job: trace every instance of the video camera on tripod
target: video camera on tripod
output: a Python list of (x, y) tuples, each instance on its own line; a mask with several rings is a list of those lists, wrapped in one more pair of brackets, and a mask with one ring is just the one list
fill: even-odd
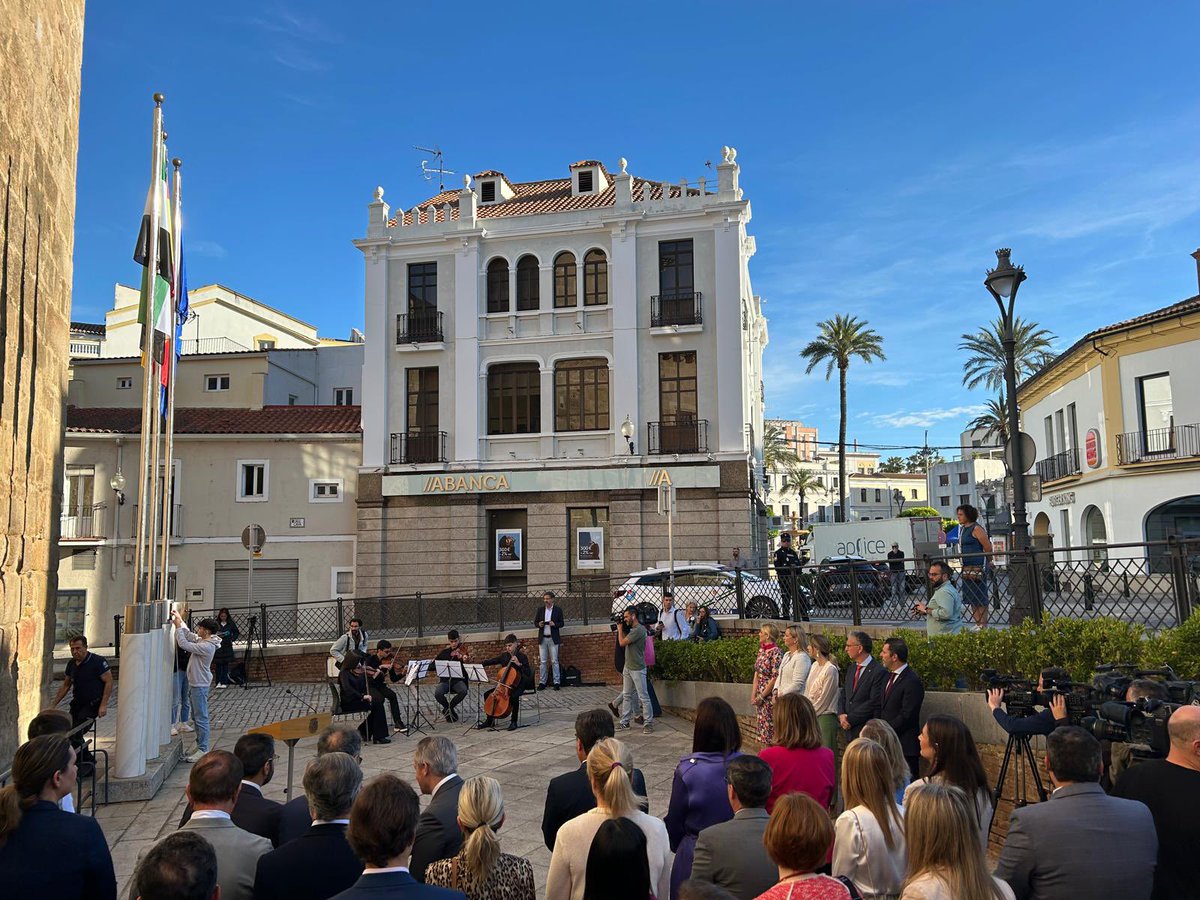
[[(1085, 717), (1081, 725), (1098, 739), (1146, 746), (1150, 748), (1150, 758), (1166, 757), (1170, 749), (1168, 722), (1172, 713), (1183, 705), (1149, 698), (1141, 698), (1133, 702), (1109, 701), (1099, 705), (1094, 716)], [(1146, 756), (1135, 750), (1134, 756)]]
[(1111, 700), (1124, 701), (1129, 687), (1135, 679), (1151, 679), (1162, 685), (1168, 696), (1168, 702), (1178, 705), (1190, 705), (1200, 700), (1200, 681), (1180, 680), (1170, 665), (1154, 669), (1139, 669), (1133, 664), (1114, 663), (1095, 666), (1093, 685), (1096, 690)]
[(1009, 716), (1022, 717), (1034, 715), (1038, 706), (1048, 707), (1056, 696), (1064, 697), (1069, 723), (1077, 725), (1093, 712), (1094, 704), (1094, 689), (1091, 685), (1054, 677), (1043, 672), (1040, 691), (1037, 681), (1009, 674), (1000, 674), (994, 669), (987, 669), (980, 672), (980, 678), (987, 686), (988, 690), (1003, 689), (1003, 701)]

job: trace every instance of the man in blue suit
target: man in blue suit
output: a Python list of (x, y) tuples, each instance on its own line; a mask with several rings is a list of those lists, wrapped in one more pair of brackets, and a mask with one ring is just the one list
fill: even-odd
[(418, 883), (408, 871), (419, 812), (419, 799), (413, 788), (405, 781), (390, 773), (384, 773), (376, 777), (361, 790), (352, 807), (346, 837), (352, 849), (365, 866), (362, 874), (353, 886), (335, 896), (332, 900), (367, 900), (378, 897), (401, 898), (405, 900), (465, 900), (464, 893)]

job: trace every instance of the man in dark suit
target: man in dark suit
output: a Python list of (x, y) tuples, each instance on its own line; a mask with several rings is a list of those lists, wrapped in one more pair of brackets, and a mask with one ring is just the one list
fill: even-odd
[(770, 817), (765, 808), (772, 787), (772, 771), (770, 766), (756, 755), (742, 755), (731, 760), (726, 767), (727, 795), (734, 814), (733, 819), (704, 828), (699, 834), (695, 847), (691, 879), (714, 884), (728, 892), (737, 900), (751, 900), (767, 892), (778, 880), (778, 869), (767, 853), (763, 838)]
[[(270, 840), (275, 847), (279, 846), (280, 821), (283, 808), (279, 802), (265, 798), (261, 788), (271, 781), (274, 773), (275, 747), (274, 737), (263, 734), (245, 734), (237, 741), (233, 753), (242, 764), (244, 772), (239, 793), (232, 814), (232, 821), (237, 827)], [(190, 801), (186, 806), (179, 824), (180, 829), (190, 820), (193, 810)]]
[(409, 784), (391, 773), (385, 773), (376, 777), (361, 790), (352, 808), (346, 838), (365, 869), (353, 886), (333, 896), (333, 900), (368, 900), (383, 897), (405, 900), (466, 900), (463, 893), (419, 883), (410, 871), (410, 861), (420, 808), (417, 794)]
[(850, 631), (847, 636), (845, 649), (851, 660), (847, 669), (838, 694), (838, 710), (840, 727), (847, 733), (847, 741), (858, 737), (862, 727), (870, 719), (879, 717), (884, 684), (887, 679), (883, 666), (871, 656), (873, 641), (867, 633), (860, 631)]
[[(615, 737), (614, 721), (606, 710), (594, 709), (578, 714), (575, 725), (577, 755), (581, 764), (578, 768), (554, 778), (549, 782), (542, 823), (542, 830), (546, 847), (553, 851), (557, 832), (563, 824), (595, 807), (596, 803), (587, 774), (586, 757), (598, 740)], [(642, 798), (647, 797), (643, 772), (635, 768), (630, 779), (635, 793)], [(648, 801), (642, 803), (642, 810), (648, 813)]]
[(431, 795), (431, 801), (416, 823), (415, 838), (411, 847), (410, 872), (417, 881), (423, 882), (426, 868), (429, 863), (456, 855), (461, 847), (463, 839), (457, 819), (457, 804), (463, 781), (457, 774), (457, 749), (450, 739), (439, 736), (427, 736), (418, 743), (413, 760), (415, 779), (422, 793)]
[(547, 677), (552, 673), (554, 690), (559, 690), (561, 683), (559, 660), (559, 653), (561, 641), (560, 631), (564, 623), (563, 610), (555, 604), (555, 598), (553, 592), (547, 591), (543, 595), (543, 606), (538, 609), (534, 617), (534, 627), (538, 629), (540, 654), (538, 690), (544, 690), (548, 685)]
[(919, 746), (920, 714), (924, 696), (924, 685), (918, 674), (907, 665), (909, 650), (905, 641), (898, 637), (890, 637), (883, 644), (880, 659), (888, 674), (883, 687), (881, 698), (880, 717), (891, 725), (898, 737), (913, 780), (919, 777), (920, 750)]
[(305, 770), (303, 785), (313, 822), (306, 834), (259, 858), (255, 877), (254, 900), (323, 900), (352, 886), (360, 877), (362, 866), (345, 838), (351, 807), (362, 785), (362, 772), (358, 763), (345, 753), (328, 753), (314, 759)]
[[(331, 753), (340, 752), (348, 755), (361, 766), (362, 737), (355, 727), (342, 723), (334, 723), (327, 727), (318, 737), (317, 752), (318, 757)], [(280, 847), (308, 832), (313, 822), (313, 818), (307, 797), (302, 795), (290, 800), (283, 805), (280, 821), (279, 836)]]
[(1108, 796), (1098, 783), (1102, 772), (1101, 743), (1081, 727), (1067, 726), (1058, 728), (1047, 737), (1046, 766), (1055, 789), (1049, 801), (1013, 810), (1008, 833), (995, 874), (1009, 884), (1018, 900), (1074, 900), (1086, 897), (1119, 897), (1125, 900), (1149, 900), (1152, 892), (1158, 844), (1152, 815), (1144, 803)]

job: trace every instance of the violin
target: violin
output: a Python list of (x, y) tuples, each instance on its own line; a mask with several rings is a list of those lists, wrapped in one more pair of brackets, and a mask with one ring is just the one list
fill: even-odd
[(500, 671), (497, 676), (495, 688), (489, 692), (484, 702), (484, 713), (491, 718), (505, 718), (511, 713), (511, 691), (520, 683), (521, 673), (517, 666), (517, 653), (522, 647), (518, 643), (510, 655), (510, 660)]

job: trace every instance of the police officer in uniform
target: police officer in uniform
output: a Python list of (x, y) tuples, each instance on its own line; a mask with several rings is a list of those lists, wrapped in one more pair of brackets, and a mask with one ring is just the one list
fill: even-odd
[(796, 552), (791, 548), (791, 534), (785, 531), (780, 536), (780, 544), (774, 554), (774, 565), (781, 591), (783, 602), (782, 614), (784, 619), (789, 619), (793, 600), (802, 621), (809, 621), (808, 611), (798, 585), (799, 573), (801, 562)]

